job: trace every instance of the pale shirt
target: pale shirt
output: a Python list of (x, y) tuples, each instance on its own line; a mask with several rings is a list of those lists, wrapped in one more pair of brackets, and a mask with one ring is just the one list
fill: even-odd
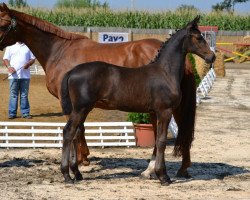
[(25, 64), (31, 60), (35, 59), (35, 57), (28, 47), (23, 43), (22, 44), (18, 43), (15, 44), (7, 47), (6, 48), (3, 58), (4, 59), (6, 59), (10, 61), (10, 66), (16, 69), (16, 73), (10, 74), (9, 75), (9, 79), (30, 79), (30, 69), (25, 69), (23, 68)]

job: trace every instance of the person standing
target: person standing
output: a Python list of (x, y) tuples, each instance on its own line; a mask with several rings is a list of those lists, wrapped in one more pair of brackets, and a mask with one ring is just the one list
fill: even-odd
[(35, 62), (35, 57), (33, 54), (25, 44), (21, 42), (17, 42), (17, 43), (11, 46), (7, 46), (3, 57), (3, 61), (4, 65), (8, 68), (9, 75), (8, 79), (9, 79), (10, 90), (9, 107), (9, 119), (13, 119), (16, 118), (18, 106), (18, 97), (20, 92), (20, 109), (22, 117), (27, 119), (31, 119), (30, 111), (30, 107), (28, 98), (30, 79), (30, 71), (29, 67)]

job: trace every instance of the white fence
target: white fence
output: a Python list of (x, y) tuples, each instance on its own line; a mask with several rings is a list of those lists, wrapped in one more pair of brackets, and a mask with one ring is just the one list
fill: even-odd
[(216, 76), (213, 66), (208, 72), (206, 75), (201, 81), (198, 87), (197, 88), (197, 103), (200, 103), (201, 102), (201, 98), (206, 98), (213, 85), (215, 80), (216, 80)]
[[(0, 147), (8, 148), (19, 147), (19, 148), (23, 147), (27, 148), (28, 147), (34, 148), (41, 147), (55, 147), (62, 148), (62, 133), (65, 123), (49, 123), (27, 122), (0, 122)], [(103, 147), (108, 146), (127, 146), (127, 147), (136, 145), (134, 133), (133, 122), (87, 122), (84, 124), (86, 129), (85, 133), (88, 146), (99, 146)]]

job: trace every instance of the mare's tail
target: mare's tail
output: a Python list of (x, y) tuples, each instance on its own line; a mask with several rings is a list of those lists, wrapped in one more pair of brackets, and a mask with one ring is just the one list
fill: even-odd
[(66, 73), (63, 78), (61, 85), (61, 102), (62, 110), (64, 115), (69, 115), (72, 111), (72, 105), (69, 93), (68, 85), (68, 81), (70, 76), (70, 72), (72, 71), (70, 71)]
[[(177, 120), (178, 128), (178, 134), (177, 138), (175, 142), (174, 150), (173, 152), (174, 156), (180, 156), (185, 154), (191, 147), (192, 142), (194, 138), (195, 117), (196, 111), (196, 86), (194, 74), (192, 70), (192, 68), (186, 69), (188, 68), (185, 68), (185, 73), (181, 83), (182, 98), (180, 106), (178, 109), (180, 109), (178, 113), (180, 115)], [(192, 64), (186, 62), (185, 66), (190, 65)]]

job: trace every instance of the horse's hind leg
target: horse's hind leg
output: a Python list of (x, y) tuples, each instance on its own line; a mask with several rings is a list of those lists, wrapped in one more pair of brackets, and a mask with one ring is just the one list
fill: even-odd
[(83, 178), (78, 168), (78, 159), (77, 161), (78, 155), (78, 140), (79, 136), (77, 134), (83, 134), (82, 138), (83, 137), (85, 137), (84, 133), (85, 131), (84, 125), (81, 123), (80, 123), (77, 129), (77, 131), (76, 136), (73, 140), (73, 143), (71, 147), (72, 147), (71, 149), (71, 153), (70, 168), (72, 172), (73, 172), (75, 176), (75, 180), (79, 181), (82, 180), (83, 180)]
[(82, 180), (83, 180), (83, 178), (78, 168), (78, 159), (77, 161), (78, 155), (78, 141), (79, 135), (77, 135), (77, 134), (81, 134), (81, 137), (84, 137), (85, 142), (85, 133), (84, 122), (87, 116), (91, 109), (86, 109), (88, 108), (84, 109), (83, 110), (81, 115), (81, 119), (79, 124), (78, 125), (76, 132), (77, 132), (76, 135), (73, 140), (72, 148), (71, 153), (70, 169), (71, 169), (75, 176), (75, 180), (79, 181)]
[(73, 127), (72, 128), (74, 121), (70, 119), (69, 119), (66, 125), (63, 130), (63, 139), (62, 156), (61, 167), (61, 171), (64, 177), (66, 183), (73, 183), (73, 181), (70, 176), (69, 171), (69, 163), (71, 147), (73, 138), (74, 138), (74, 134)]
[[(75, 140), (73, 143), (73, 141), (75, 137), (76, 131), (82, 121), (82, 112), (77, 113), (73, 111), (71, 114), (69, 119), (66, 125), (63, 130), (63, 143), (62, 154), (61, 171), (64, 177), (66, 183), (73, 183), (73, 179), (71, 179), (69, 172), (70, 155), (72, 154), (70, 152), (73, 144), (74, 146), (74, 148), (76, 144)], [(79, 172), (77, 162), (75, 162), (75, 167)], [(76, 156), (76, 149), (75, 147), (74, 149), (74, 153)], [(73, 172), (77, 172), (75, 170), (75, 168)]]

